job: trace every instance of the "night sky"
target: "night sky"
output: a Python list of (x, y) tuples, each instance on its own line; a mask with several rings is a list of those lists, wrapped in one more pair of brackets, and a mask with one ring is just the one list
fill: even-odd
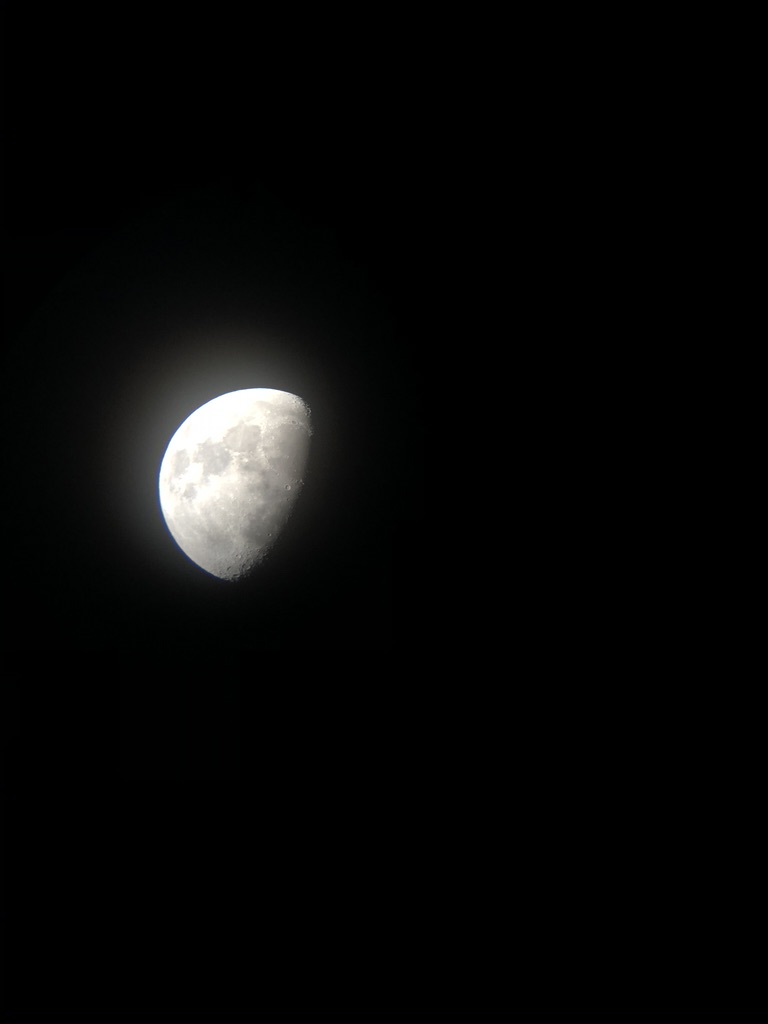
[[(425, 368), (441, 346), (435, 315), (426, 320), (437, 277), (433, 225), (440, 189), (404, 138), (396, 149), (375, 129), (333, 127), (311, 117), (211, 159), (153, 146), (153, 135), (133, 157), (92, 141), (52, 173), (39, 144), (12, 169), (3, 262), (7, 284), (4, 391), (6, 435), (24, 439), (7, 445), (10, 500), (3, 513), (11, 543), (6, 570), (10, 635), (37, 635), (44, 649), (57, 655), (101, 654), (105, 674), (132, 664), (141, 680), (125, 704), (136, 727), (134, 772), (179, 771), (179, 705), (193, 733), (217, 699), (198, 680), (207, 674), (258, 680), (258, 654), (277, 653), (286, 658), (368, 655), (359, 671), (368, 672), (376, 659), (419, 655), (426, 647), (420, 607), (425, 598), (424, 548), (430, 445), (437, 434), (435, 388), (425, 383)], [(157, 474), (165, 446), (180, 423), (198, 406), (226, 391), (267, 386), (296, 393), (311, 405), (314, 433), (305, 489), (271, 558), (248, 582), (227, 585), (200, 570), (180, 552), (166, 529), (157, 501)], [(167, 722), (169, 739), (143, 737), (148, 717)], [(220, 729), (232, 737), (230, 704)]]
[[(356, 893), (376, 892), (377, 917), (410, 885), (404, 834), (385, 808), (409, 820), (410, 846), (423, 826), (413, 800), (414, 772), (427, 796), (437, 754), (421, 747), (433, 697), (444, 683), (434, 648), (444, 622), (423, 615), (435, 585), (427, 572), (442, 526), (427, 514), (436, 456), (452, 430), (439, 416), (450, 343), (439, 308), (443, 271), (455, 247), (444, 217), (449, 190), (420, 109), (387, 112), (386, 83), (335, 119), (310, 93), (294, 115), (286, 97), (246, 115), (247, 102), (205, 136), (197, 124), (198, 103), (186, 96), (186, 139), (168, 92), (129, 143), (132, 89), (109, 95), (91, 117), (72, 118), (45, 82), (40, 119), (24, 118), (5, 191), (3, 395), (7, 463), (4, 631), (18, 652), (7, 682), (13, 779), (58, 849), (35, 871), (37, 895), (58, 923), (15, 970), (14, 1014), (115, 1014), (311, 1013), (399, 1007), (426, 965), (418, 949), (401, 982), (381, 990), (374, 953), (345, 964), (370, 921)], [(220, 393), (250, 387), (274, 387), (300, 395), (312, 408), (313, 443), (302, 496), (270, 559), (250, 581), (232, 586), (203, 573), (178, 550), (161, 519), (156, 478), (168, 439), (189, 413)], [(86, 980), (70, 961), (71, 927), (86, 919), (93, 938)], [(189, 847), (166, 814), (186, 807), (201, 830)], [(402, 863), (390, 878), (365, 881), (377, 857)], [(30, 999), (28, 971), (47, 964), (48, 982)], [(351, 951), (332, 971), (329, 959), (343, 928)], [(102, 852), (90, 870), (80, 852), (88, 835)], [(201, 880), (193, 865), (210, 842), (212, 859)], [(173, 785), (191, 782), (195, 808)], [(212, 804), (205, 785), (222, 786)], [(229, 865), (211, 867), (226, 848)], [(341, 921), (358, 904), (358, 920)]]
[[(581, 61), (568, 36), (550, 74), (550, 28), (529, 64), (517, 63), (509, 108), (504, 55), (444, 41), (438, 24), (367, 35), (345, 63), (322, 53), (301, 76), (297, 54), (256, 82), (269, 34), (249, 36), (230, 60), (231, 26), (216, 61), (172, 35), (157, 46), (155, 78), (132, 54), (111, 77), (112, 41), (84, 60), (18, 62), (3, 186), (3, 622), (10, 786), (37, 822), (8, 829), (20, 866), (10, 872), (19, 903), (11, 1019), (553, 1019), (648, 1019), (688, 1008), (727, 1020), (729, 995), (754, 977), (747, 950), (730, 985), (713, 934), (747, 934), (729, 905), (747, 906), (749, 894), (713, 884), (712, 851), (750, 817), (722, 781), (727, 741), (744, 727), (691, 669), (691, 652), (702, 649), (703, 532), (693, 492), (713, 449), (703, 425), (708, 392), (691, 384), (692, 360), (657, 270), (665, 225), (640, 233), (661, 207), (642, 174), (625, 180), (614, 132), (629, 116), (621, 97), (590, 130), (586, 115), (614, 81), (596, 67), (589, 99), (573, 98)], [(171, 540), (158, 506), (157, 475), (166, 444), (188, 414), (218, 394), (257, 386), (292, 391), (310, 404), (314, 433), (304, 488), (279, 542), (250, 580), (228, 584), (197, 569)]]
[[(114, 172), (18, 182), (7, 263), (12, 337), (7, 346), (6, 415), (25, 441), (8, 453), (15, 498), (12, 508), (14, 614), (22, 621), (44, 621), (51, 645), (78, 650), (186, 650), (208, 646), (267, 651), (383, 651), (412, 643), (413, 621), (397, 619), (405, 539), (423, 515), (424, 424), (421, 371), (427, 339), (415, 308), (417, 228), (409, 227), (416, 203), (412, 185), (391, 179), (386, 167), (319, 167), (306, 187), (297, 152), (288, 149), (266, 175), (253, 155), (237, 171), (176, 180), (175, 171)], [(311, 404), (315, 437), (305, 494), (274, 558), (249, 586), (224, 587), (195, 568), (176, 550), (159, 515), (156, 492), (158, 465), (171, 434), (193, 409), (223, 392), (260, 386), (292, 391)]]

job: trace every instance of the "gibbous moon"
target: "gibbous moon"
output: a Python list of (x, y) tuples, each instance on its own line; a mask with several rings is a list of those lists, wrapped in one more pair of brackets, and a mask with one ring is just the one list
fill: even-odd
[(311, 431), (309, 407), (300, 397), (278, 390), (261, 388), (236, 391), (221, 395), (201, 406), (182, 423), (168, 444), (159, 472), (159, 496), (161, 509), (171, 535), (185, 554), (206, 572), (225, 580), (235, 580), (249, 574), (265, 557), (286, 522), (301, 489), (308, 456)]

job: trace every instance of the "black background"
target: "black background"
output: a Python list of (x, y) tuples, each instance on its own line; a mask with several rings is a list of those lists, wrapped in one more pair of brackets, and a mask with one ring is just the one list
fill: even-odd
[[(474, 529), (447, 523), (475, 489), (466, 439), (477, 409), (468, 387), (492, 387), (492, 374), (474, 372), (463, 310), (472, 306), (466, 273), (478, 252), (466, 246), (478, 182), (461, 180), (473, 160), (456, 122), (469, 114), (462, 90), (419, 58), (426, 42), (394, 52), (370, 35), (350, 63), (322, 53), (311, 67), (296, 53), (258, 77), (271, 37), (248, 38), (238, 56), (186, 47), (182, 35), (158, 42), (157, 66), (146, 56), (156, 43), (150, 29), (141, 60), (111, 35), (84, 59), (50, 49), (14, 66), (13, 158), (4, 181), (4, 436), (8, 439), (4, 632), (8, 649), (6, 754), (13, 791), (8, 826), (19, 838), (9, 875), (15, 953), (8, 1001), (12, 1017), (100, 1018), (362, 1016), (477, 1010), (504, 981), (504, 946), (483, 963), (484, 993), (471, 980), (474, 952), (459, 953), (475, 899), (448, 866), (453, 845), (474, 830), (454, 808), (452, 776), (467, 809), (477, 801), (452, 751), (458, 721), (472, 705), (448, 693), (459, 660), (446, 662), (443, 645), (464, 602), (463, 579)], [(303, 498), (264, 571), (240, 587), (226, 586), (191, 565), (170, 540), (157, 507), (156, 476), (167, 440), (192, 409), (221, 392), (254, 385), (282, 388), (305, 397), (313, 413), (313, 450)], [(463, 973), (450, 981), (444, 963), (459, 956)], [(486, 779), (503, 752), (491, 740)], [(466, 620), (455, 640), (464, 650), (470, 637)]]
[[(325, 24), (322, 38), (275, 35), (238, 24), (144, 26), (135, 45), (115, 27), (69, 24), (64, 38), (98, 39), (73, 53), (49, 31), (18, 36), (3, 192), (5, 639), (13, 952), (10, 1016), (19, 1019), (732, 1018), (755, 992), (749, 861), (755, 817), (745, 780), (755, 777), (756, 744), (743, 737), (747, 694), (726, 701), (691, 671), (691, 650), (709, 648), (691, 592), (704, 577), (687, 494), (709, 447), (686, 378), (690, 363), (658, 264), (675, 230), (641, 231), (666, 189), (632, 174), (636, 138), (617, 144), (615, 128), (635, 102), (616, 93), (593, 127), (585, 117), (616, 73), (593, 64), (594, 93), (573, 93), (586, 63), (568, 39), (552, 61), (550, 25), (532, 57), (526, 33), (515, 32), (512, 115), (501, 90), (511, 53), (464, 35), (461, 18), (450, 33), (436, 24), (367, 27)], [(166, 442), (181, 421), (210, 396), (252, 385), (285, 388), (310, 402), (316, 431), (306, 488), (274, 556), (252, 580), (235, 588), (204, 575), (174, 548), (157, 509), (156, 475)]]
[[(19, 622), (44, 621), (49, 644), (77, 650), (187, 650), (192, 646), (301, 652), (383, 650), (412, 643), (408, 621), (393, 633), (395, 592), (403, 595), (401, 544), (424, 514), (424, 368), (433, 339), (416, 306), (416, 290), (429, 290), (429, 257), (420, 250), (419, 184), (376, 152), (370, 139), (284, 139), (279, 135), (255, 151), (237, 152), (215, 169), (184, 176), (182, 156), (156, 171), (113, 164), (90, 172), (88, 150), (76, 167), (51, 177), (48, 167), (17, 168), (6, 253), (11, 327), (5, 378), (7, 423), (26, 438), (9, 453), (17, 497), (8, 511), (14, 543), (11, 592)], [(312, 407), (316, 435), (308, 494), (277, 559), (250, 587), (226, 588), (198, 572), (167, 541), (156, 498), (157, 469), (169, 436), (190, 411), (217, 394), (249, 386), (273, 386), (303, 395)]]
[[(424, 568), (440, 522), (427, 516), (427, 495), (438, 474), (434, 472), (445, 359), (452, 342), (442, 334), (446, 317), (434, 311), (449, 253), (441, 251), (445, 238), (461, 222), (458, 210), (441, 226), (448, 190), (429, 140), (435, 128), (382, 80), (338, 110), (345, 91), (282, 93), (257, 103), (258, 89), (237, 75), (204, 101), (195, 88), (176, 106), (168, 81), (125, 85), (96, 104), (88, 77), (59, 108), (51, 91), (27, 106), (44, 120), (21, 119), (17, 157), (6, 179), (4, 405), (7, 437), (22, 433), (25, 441), (8, 447), (8, 472), (15, 480), (3, 513), (11, 548), (6, 573), (7, 635), (35, 655), (90, 655), (97, 679), (133, 680), (121, 704), (123, 772), (130, 776), (184, 771), (210, 771), (217, 728), (240, 743), (231, 701), (219, 726), (215, 706), (224, 687), (267, 686), (257, 654), (279, 653), (286, 670), (305, 656), (368, 654), (358, 671), (368, 674), (378, 659), (424, 654), (430, 629), (420, 612), (434, 586)], [(196, 569), (170, 540), (157, 505), (157, 473), (167, 440), (189, 412), (218, 393), (253, 386), (277, 387), (302, 395), (312, 408), (314, 436), (307, 488), (274, 557), (255, 578), (232, 588)], [(64, 108), (88, 101), (87, 116), (68, 117)], [(231, 772), (239, 753), (224, 756)]]

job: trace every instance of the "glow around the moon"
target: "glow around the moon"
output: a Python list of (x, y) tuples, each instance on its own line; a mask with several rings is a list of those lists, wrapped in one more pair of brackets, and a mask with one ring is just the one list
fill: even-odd
[(170, 533), (183, 552), (202, 569), (224, 580), (235, 580), (246, 575), (263, 560), (284, 526), (303, 484), (311, 432), (309, 407), (300, 397), (278, 390), (259, 388), (226, 393), (204, 404), (186, 419), (171, 438), (161, 464), (159, 479), (160, 506)]

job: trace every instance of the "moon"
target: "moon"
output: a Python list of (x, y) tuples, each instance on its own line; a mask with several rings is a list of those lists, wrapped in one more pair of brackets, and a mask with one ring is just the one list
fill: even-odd
[(228, 392), (200, 406), (180, 426), (170, 440), (161, 463), (158, 482), (160, 507), (169, 531), (181, 550), (199, 567), (222, 580), (234, 581), (248, 576), (267, 556), (290, 514), (302, 488), (312, 434), (309, 405), (296, 395), (266, 387)]

